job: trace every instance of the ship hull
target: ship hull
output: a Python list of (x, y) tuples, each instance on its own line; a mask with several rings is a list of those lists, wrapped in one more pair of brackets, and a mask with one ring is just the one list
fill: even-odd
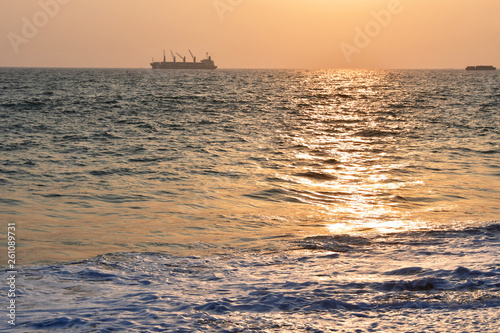
[(492, 66), (469, 66), (465, 69), (468, 71), (475, 71), (492, 70), (496, 70), (496, 68)]
[(209, 64), (203, 63), (197, 62), (199, 63), (189, 62), (153, 62), (152, 64), (151, 62), (152, 69), (163, 69), (170, 70), (186, 69), (203, 70), (214, 70), (218, 68), (213, 63)]

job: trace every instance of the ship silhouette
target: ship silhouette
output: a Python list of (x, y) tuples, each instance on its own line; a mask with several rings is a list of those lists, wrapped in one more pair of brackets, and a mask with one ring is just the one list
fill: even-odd
[(492, 66), (486, 66), (483, 65), (479, 66), (468, 66), (467, 65), (466, 70), (496, 70), (496, 68)]
[(186, 69), (209, 70), (213, 70), (217, 68), (214, 63), (214, 62), (208, 54), (206, 54), (206, 58), (197, 63), (196, 56), (194, 56), (190, 49), (189, 52), (193, 60), (192, 62), (186, 62), (186, 57), (181, 55), (176, 52), (182, 61), (176, 62), (176, 57), (172, 51), (170, 51), (171, 55), (172, 55), (173, 61), (166, 61), (165, 49), (164, 51), (163, 58), (163, 62), (155, 62), (151, 62), (152, 69)]

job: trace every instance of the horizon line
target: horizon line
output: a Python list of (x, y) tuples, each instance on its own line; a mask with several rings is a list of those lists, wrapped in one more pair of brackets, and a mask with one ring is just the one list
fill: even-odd
[[(442, 68), (366, 68), (358, 67), (360, 68), (352, 67), (325, 67), (303, 68), (298, 67), (294, 68), (264, 67), (219, 67), (216, 69), (223, 70), (465, 70), (465, 67), (461, 68), (452, 67)], [(59, 67), (57, 66), (0, 66), (0, 68), (4, 69), (8, 68), (31, 69), (101, 69), (143, 69), (154, 70), (149, 67), (90, 67), (68, 66)], [(174, 71), (180, 71), (184, 70), (189, 71), (199, 71), (195, 69), (171, 69)], [(162, 71), (169, 71), (169, 69), (163, 69)], [(214, 70), (207, 70), (210, 71), (216, 71)]]

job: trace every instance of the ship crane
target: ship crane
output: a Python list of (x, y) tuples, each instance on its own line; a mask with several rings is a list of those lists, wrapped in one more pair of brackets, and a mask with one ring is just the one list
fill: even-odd
[(196, 63), (196, 58), (193, 54), (189, 48), (188, 50), (190, 54), (193, 59), (193, 62)]
[(173, 52), (171, 51), (173, 50), (170, 50), (171, 56), (172, 54), (173, 62), (176, 62), (176, 58)]
[(176, 52), (176, 53), (179, 57), (183, 59), (183, 63), (184, 62), (186, 61), (186, 57), (181, 55), (180, 54)]

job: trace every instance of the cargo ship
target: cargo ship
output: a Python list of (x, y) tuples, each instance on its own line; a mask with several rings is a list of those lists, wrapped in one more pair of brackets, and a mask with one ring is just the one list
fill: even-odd
[(164, 50), (163, 61), (161, 62), (155, 62), (151, 62), (152, 69), (185, 69), (208, 70), (213, 70), (217, 68), (211, 58), (207, 52), (206, 58), (197, 63), (196, 58), (190, 49), (189, 52), (193, 60), (192, 62), (190, 61), (187, 62), (185, 57), (176, 52), (177, 56), (182, 60), (180, 61), (176, 61), (176, 57), (171, 50), (170, 52), (174, 61), (166, 61), (166, 56)]
[(492, 66), (470, 66), (466, 67), (466, 70), (496, 70), (496, 68)]

